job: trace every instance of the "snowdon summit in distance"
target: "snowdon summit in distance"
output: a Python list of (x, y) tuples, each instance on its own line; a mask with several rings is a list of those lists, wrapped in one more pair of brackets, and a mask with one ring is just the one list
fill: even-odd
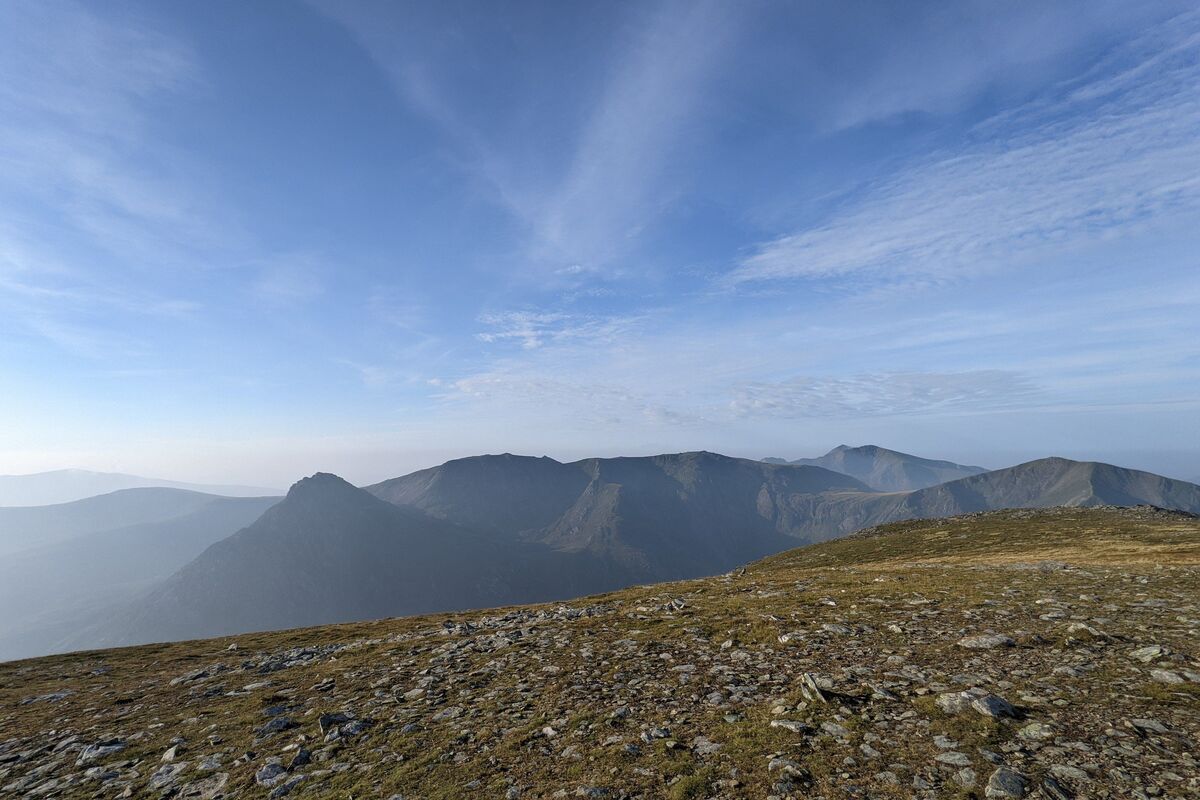
[(280, 798), (717, 800), (819, 798), (1158, 798), (1199, 796), (1200, 588), (1200, 11), (1183, 0), (790, 3), (720, 0), (455, 3), (9, 0), (0, 4), (0, 796), (59, 800)]

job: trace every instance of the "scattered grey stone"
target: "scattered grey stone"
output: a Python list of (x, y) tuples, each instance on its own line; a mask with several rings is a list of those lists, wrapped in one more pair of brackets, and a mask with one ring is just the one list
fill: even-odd
[(1141, 718), (1135, 718), (1130, 720), (1130, 724), (1136, 729), (1145, 732), (1149, 732), (1161, 734), (1169, 734), (1170, 730), (1159, 721), (1155, 719)]
[(175, 782), (180, 775), (189, 768), (189, 763), (185, 761), (180, 761), (167, 764), (163, 764), (159, 769), (152, 774), (149, 780), (149, 787), (156, 789), (160, 789)]
[(1165, 657), (1169, 654), (1169, 650), (1159, 645), (1148, 645), (1134, 650), (1129, 653), (1130, 657), (1144, 663), (1148, 663)]
[(174, 797), (180, 800), (215, 800), (220, 797), (224, 796), (228, 777), (228, 773), (218, 773), (208, 777), (180, 786)]
[(255, 782), (260, 785), (265, 786), (274, 786), (286, 778), (287, 771), (279, 762), (269, 762), (258, 769), (255, 773)]
[(341, 725), (338, 730), (342, 736), (347, 737), (357, 736), (367, 730), (372, 724), (371, 720), (361, 719), (363, 720), (356, 719)]
[(776, 727), (788, 730), (794, 733), (807, 734), (813, 731), (812, 727), (803, 722), (785, 719), (774, 719), (769, 723), (771, 727)]
[(318, 719), (318, 723), (322, 734), (327, 734), (330, 730), (349, 722), (354, 718), (350, 715), (342, 712), (321, 714)]
[(116, 739), (111, 739), (99, 742), (95, 744), (84, 747), (76, 761), (76, 766), (85, 766), (97, 760), (121, 751), (127, 747), (125, 743)]
[(828, 734), (837, 738), (845, 738), (849, 736), (850, 732), (847, 728), (837, 723), (828, 721), (821, 724), (821, 728)]
[(271, 718), (268, 722), (256, 729), (256, 734), (259, 739), (267, 738), (284, 731), (298, 727), (297, 723), (289, 717), (283, 716)]
[(950, 751), (941, 753), (934, 757), (937, 762), (953, 766), (964, 767), (971, 765), (971, 760), (966, 754), (955, 751)]
[(967, 636), (958, 640), (957, 644), (961, 647), (969, 649), (993, 649), (1001, 647), (1011, 647), (1016, 643), (1010, 636), (999, 634), (980, 634), (978, 635)]
[(59, 691), (31, 697), (25, 698), (19, 701), (19, 705), (27, 705), (35, 703), (55, 703), (70, 696), (75, 693), (71, 691)]
[(643, 741), (648, 743), (656, 739), (667, 739), (671, 734), (669, 729), (664, 727), (652, 727), (647, 730), (642, 732), (641, 737)]
[(1028, 781), (1024, 776), (1007, 767), (1001, 766), (992, 773), (985, 788), (985, 797), (991, 800), (1006, 800), (1023, 798), (1026, 793)]
[(1047, 724), (1040, 722), (1032, 722), (1020, 728), (1017, 735), (1024, 739), (1034, 741), (1040, 741), (1053, 738), (1055, 734), (1054, 730)]
[(1168, 684), (1181, 684), (1185, 682), (1184, 678), (1178, 673), (1173, 671), (1161, 669), (1152, 669), (1150, 673), (1151, 678), (1157, 682)]
[(972, 690), (964, 692), (952, 692), (940, 694), (935, 700), (935, 705), (944, 712), (950, 714), (957, 714), (972, 709), (983, 715), (995, 718), (1002, 717), (1016, 717), (1016, 711), (1008, 701), (996, 695)]
[(768, 764), (768, 772), (782, 771), (786, 774), (796, 776), (802, 776), (807, 774), (803, 767), (797, 762), (791, 759), (780, 757), (772, 757)]
[(1063, 780), (1076, 781), (1087, 781), (1089, 776), (1086, 771), (1073, 766), (1061, 764), (1055, 764), (1050, 767), (1050, 773), (1055, 777)]
[(306, 775), (296, 775), (289, 778), (277, 786), (270, 792), (269, 797), (274, 798), (282, 797), (288, 794), (305, 779)]
[(1073, 793), (1057, 780), (1049, 775), (1043, 778), (1041, 788), (1043, 794), (1051, 800), (1073, 800), (1074, 796)]
[(1016, 717), (1016, 711), (1010, 703), (997, 695), (989, 694), (976, 698), (970, 702), (970, 707), (982, 715), (994, 718), (1005, 717)]

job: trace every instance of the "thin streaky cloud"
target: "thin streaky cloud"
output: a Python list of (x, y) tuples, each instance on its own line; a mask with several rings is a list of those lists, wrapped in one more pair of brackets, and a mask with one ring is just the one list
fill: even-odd
[(615, 50), (606, 68), (607, 76), (593, 110), (572, 134), (571, 157), (546, 182), (531, 178), (510, 151), (510, 147), (468, 123), (436, 76), (436, 66), (419, 61), (401, 42), (404, 37), (378, 24), (377, 9), (315, 2), (316, 7), (349, 28), (392, 81), (399, 97), (445, 132), (463, 167), (473, 172), (530, 234), (523, 248), (542, 274), (566, 268), (611, 275), (611, 261), (629, 251), (649, 220), (659, 215), (683, 187), (667, 175), (672, 160), (690, 144), (684, 129), (700, 105), (708, 81), (716, 75), (724, 52), (736, 40), (738, 25), (736, 7), (706, 0), (693, 3), (668, 2), (636, 9), (642, 21)]
[(964, 409), (985, 410), (1025, 403), (1039, 393), (1027, 376), (993, 369), (956, 373), (891, 373), (858, 375), (843, 377), (798, 377), (775, 383), (754, 383), (735, 388), (730, 407), (734, 415), (752, 417), (805, 418), (855, 416), (859, 417), (931, 414)]
[[(1194, 90), (1200, 82), (1199, 41), (1192, 29), (1198, 18), (1193, 14), (1168, 23), (1175, 40), (1169, 57), (1147, 52), (1124, 71), (1140, 73), (1137, 82), (1118, 75), (1094, 94), (1076, 94), (1061, 105), (1031, 108), (1032, 117), (1008, 117), (1005, 127), (990, 129), (988, 140), (910, 167), (896, 177), (868, 189), (864, 197), (817, 227), (778, 237), (759, 246), (722, 280), (726, 286), (773, 280), (848, 278), (860, 273), (876, 279), (941, 280), (992, 269), (1078, 245), (1081, 240), (1115, 238), (1144, 226), (1182, 220), (1200, 213), (1200, 98)], [(1147, 62), (1154, 62), (1154, 70), (1142, 69)]]
[(707, 83), (720, 65), (723, 52), (735, 39), (738, 22), (734, 5), (706, 1), (680, 5), (667, 4), (621, 55), (597, 108), (581, 132), (570, 167), (555, 190), (546, 199), (536, 224), (541, 243), (555, 259), (573, 264), (603, 265), (627, 248), (650, 218), (684, 187), (664, 179), (674, 151), (689, 146), (683, 132), (690, 117), (697, 111)]
[(635, 334), (647, 318), (647, 314), (612, 316), (584, 315), (559, 312), (529, 311), (508, 311), (481, 315), (479, 321), (489, 329), (475, 335), (481, 342), (489, 343), (518, 342), (523, 349), (532, 350), (547, 344), (573, 344), (583, 342), (590, 344), (609, 344)]

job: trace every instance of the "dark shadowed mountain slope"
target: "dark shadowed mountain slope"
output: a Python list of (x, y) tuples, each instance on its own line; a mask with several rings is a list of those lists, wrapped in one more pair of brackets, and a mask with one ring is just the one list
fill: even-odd
[(621, 574), (644, 581), (719, 571), (790, 545), (807, 521), (791, 513), (797, 496), (830, 491), (867, 492), (867, 487), (851, 477), (817, 467), (772, 465), (705, 452), (693, 452), (649, 457), (590, 459), (563, 464), (552, 459), (506, 455), (466, 458), (366, 488), (377, 496), (507, 540), (542, 543), (558, 551), (584, 553), (590, 558), (618, 567)]
[(841, 444), (822, 457), (785, 462), (781, 459), (767, 459), (767, 463), (786, 463), (821, 467), (846, 474), (856, 478), (875, 490), (887, 492), (915, 490), (985, 472), (983, 467), (962, 465), (947, 461), (928, 459), (875, 446), (849, 447)]
[(0, 660), (55, 651), (63, 637), (83, 627), (93, 616), (107, 614), (114, 605), (130, 601), (189, 562), (210, 546), (253, 522), (279, 498), (215, 498), (192, 511), (165, 519), (92, 532), (33, 549), (7, 554), (0, 558)]
[(846, 476), (812, 467), (777, 467), (705, 453), (635, 459), (596, 459), (565, 465), (551, 460), (501, 456), (462, 460), (372, 488), (410, 501), (406, 506), (387, 502), (332, 475), (317, 475), (300, 482), (258, 521), (210, 548), (136, 604), (126, 623), (94, 629), (78, 640), (79, 646), (181, 638), (559, 598), (678, 576), (716, 573), (792, 546), (790, 501), (793, 494), (835, 488), (861, 491), (866, 487)]
[(560, 550), (601, 555), (616, 560), (652, 581), (713, 573), (743, 562), (750, 553), (767, 553), (790, 546), (798, 536), (803, 537), (803, 521), (792, 512), (796, 497), (831, 491), (864, 491), (866, 487), (852, 478), (815, 467), (776, 466), (704, 452), (638, 458), (592, 459), (573, 463), (589, 477), (589, 483), (564, 515), (545, 529), (526, 535)]
[(759, 493), (808, 493), (832, 490), (869, 490), (860, 481), (824, 469), (783, 467), (706, 452), (694, 452), (646, 457), (593, 459), (562, 463), (546, 457), (487, 455), (460, 459), (371, 486), (365, 490), (392, 503), (417, 508), (461, 525), (511, 535), (553, 527), (598, 485), (617, 484), (645, 493), (658, 494), (664, 502), (704, 500), (707, 494), (713, 504), (733, 504), (740, 511), (756, 505)]
[[(137, 488), (124, 490), (63, 504), (44, 506), (0, 508), (0, 555), (36, 548), (116, 528), (162, 521), (189, 515), (214, 504), (226, 504), (231, 498), (172, 488)], [(278, 498), (257, 498), (256, 502), (269, 505)]]
[(355, 620), (502, 604), (530, 595), (542, 599), (570, 596), (573, 582), (585, 574), (572, 568), (577, 559), (557, 556), (543, 547), (499, 541), (409, 508), (387, 503), (333, 475), (317, 474), (294, 485), (286, 498), (250, 526), (212, 546), (139, 602), (126, 622), (89, 633), (88, 645), (100, 640), (119, 643), (187, 638), (241, 631), (287, 628), (311, 623)]
[(182, 489), (210, 494), (239, 497), (280, 495), (280, 490), (236, 485), (212, 485), (196, 484), (117, 473), (98, 472), (75, 469), (66, 469), (25, 475), (0, 475), (0, 506), (30, 506), (59, 504), (131, 488), (146, 488), (150, 487)]
[(589, 476), (575, 464), (565, 464), (547, 457), (540, 458), (504, 454), (479, 456), (449, 461), (441, 465), (366, 487), (367, 491), (393, 504), (414, 507), (435, 517), (480, 530), (511, 533), (550, 525), (569, 508), (589, 482)]

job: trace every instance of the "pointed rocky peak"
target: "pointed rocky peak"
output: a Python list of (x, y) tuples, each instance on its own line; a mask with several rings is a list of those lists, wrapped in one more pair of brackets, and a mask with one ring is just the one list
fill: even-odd
[(359, 489), (340, 477), (330, 473), (318, 472), (295, 483), (289, 490), (287, 494), (287, 499), (291, 500), (319, 495), (326, 497), (341, 494), (360, 493)]
[(337, 475), (320, 472), (300, 480), (290, 488), (284, 501), (276, 508), (303, 514), (327, 514), (336, 509), (359, 508), (372, 505), (377, 499), (365, 491), (354, 486)]

